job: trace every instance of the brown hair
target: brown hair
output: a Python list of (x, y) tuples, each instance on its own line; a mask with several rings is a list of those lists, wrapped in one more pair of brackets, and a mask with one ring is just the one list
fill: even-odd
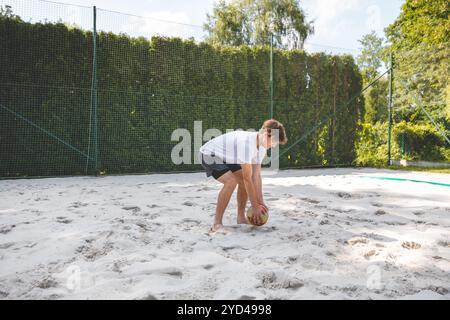
[(277, 129), (279, 134), (278, 139), (279, 137), (279, 143), (283, 145), (287, 143), (288, 139), (287, 138), (285, 129), (282, 123), (274, 119), (268, 119), (270, 120), (266, 120), (263, 124), (262, 129), (267, 131), (270, 137), (271, 133), (271, 130), (276, 129)]

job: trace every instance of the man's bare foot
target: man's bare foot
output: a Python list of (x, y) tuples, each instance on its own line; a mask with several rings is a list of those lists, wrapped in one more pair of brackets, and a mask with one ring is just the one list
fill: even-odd
[(217, 231), (224, 228), (223, 224), (219, 223), (220, 224), (213, 224), (213, 226), (211, 228), (212, 231)]
[(243, 216), (245, 217), (238, 217), (237, 220), (237, 224), (250, 224), (250, 223), (247, 218), (248, 217)]
[(221, 234), (227, 234), (230, 232), (222, 225), (224, 224), (215, 224), (211, 227), (210, 232), (210, 234), (220, 233)]

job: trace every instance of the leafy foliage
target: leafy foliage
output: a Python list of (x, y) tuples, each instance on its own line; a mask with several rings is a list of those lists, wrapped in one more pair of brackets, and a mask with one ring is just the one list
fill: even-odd
[(302, 49), (304, 42), (309, 35), (313, 33), (313, 29), (312, 22), (307, 22), (304, 13), (296, 0), (238, 0), (230, 2), (220, 0), (214, 7), (212, 15), (207, 15), (207, 22), (203, 27), (208, 33), (207, 42), (216, 45), (227, 45), (231, 46), (248, 45), (269, 45), (271, 33), (274, 35), (274, 45), (279, 48)]
[(412, 50), (424, 44), (432, 46), (450, 42), (450, 2), (447, 0), (435, 0), (431, 1), (425, 0), (406, 0), (402, 7), (401, 13), (397, 20), (385, 30), (388, 39), (392, 44), (393, 53), (399, 50)]
[[(395, 160), (400, 158), (435, 161), (449, 161), (450, 146), (444, 140), (439, 130), (450, 136), (450, 84), (450, 3), (445, 0), (428, 1), (424, 0), (406, 0), (401, 13), (397, 20), (385, 30), (390, 46), (383, 51), (378, 50), (381, 41), (371, 35), (365, 36), (361, 42), (364, 46), (363, 54), (358, 60), (366, 81), (373, 76), (388, 53), (392, 52), (394, 56), (394, 100), (393, 118), (394, 122), (392, 143), (396, 151), (392, 153)], [(366, 105), (365, 130), (360, 136), (371, 141), (362, 141), (357, 145), (358, 162), (362, 164), (379, 163), (381, 146), (377, 143), (387, 136), (387, 131), (380, 130), (381, 122), (384, 126), (388, 120), (383, 104), (387, 106), (387, 83), (384, 78), (365, 94)], [(439, 129), (428, 119), (427, 112), (433, 118)], [(419, 104), (424, 106), (426, 113), (420, 108)], [(383, 157), (387, 158), (387, 151)], [(367, 146), (373, 146), (372, 150)]]
[[(136, 173), (199, 169), (198, 165), (189, 164), (175, 165), (171, 160), (171, 150), (180, 141), (171, 141), (172, 131), (184, 127), (194, 134), (194, 121), (203, 121), (203, 131), (215, 127), (223, 132), (227, 129), (250, 128), (258, 129), (269, 114), (269, 49), (265, 47), (219, 47), (173, 38), (154, 37), (150, 40), (100, 32), (98, 36), (98, 80), (100, 169), (107, 173)], [(7, 19), (0, 19), (0, 39), (7, 49), (0, 52), (0, 104), (12, 109), (87, 154), (89, 142), (92, 54), (92, 34), (63, 24), (33, 24)], [(361, 76), (351, 56), (309, 55), (299, 50), (287, 51), (275, 50), (275, 117), (284, 123), (291, 142), (304, 135), (303, 140), (280, 159), (281, 167), (343, 163), (351, 163), (355, 158), (356, 131), (362, 114), (362, 101), (359, 97), (347, 105), (347, 101), (361, 90)], [(87, 159), (0, 108), (0, 176), (83, 174)], [(326, 120), (324, 126), (318, 126), (322, 118)], [(335, 116), (328, 120), (327, 115), (334, 112)]]
[(374, 31), (371, 33), (363, 36), (363, 38), (359, 41), (362, 47), (361, 52), (357, 58), (357, 63), (362, 73), (364, 81), (367, 83), (369, 83), (375, 80), (379, 73), (379, 69), (383, 66), (384, 40), (383, 38), (377, 36)]
[(357, 62), (362, 74), (364, 86), (374, 83), (364, 94), (365, 104), (365, 114), (364, 121), (368, 123), (372, 123), (380, 121), (386, 121), (388, 110), (388, 102), (387, 98), (388, 94), (388, 80), (386, 76), (373, 83), (379, 75), (379, 70), (384, 64), (385, 54), (384, 39), (377, 36), (375, 32), (365, 35), (360, 41), (362, 48), (360, 55), (357, 58)]

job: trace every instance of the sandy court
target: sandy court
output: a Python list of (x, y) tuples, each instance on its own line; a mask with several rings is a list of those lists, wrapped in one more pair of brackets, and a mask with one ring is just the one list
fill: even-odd
[(208, 230), (212, 222), (219, 184), (202, 173), (184, 174), (4, 180), (0, 182), (0, 299), (385, 299), (450, 299), (450, 187), (416, 182), (372, 179), (368, 176), (411, 179), (450, 184), (450, 175), (370, 169), (319, 169), (315, 170), (289, 170), (262, 178), (265, 198), (270, 210), (269, 223), (261, 228), (235, 224), (236, 216), (235, 194), (226, 213), (224, 222), (232, 232), (227, 235), (209, 235)]

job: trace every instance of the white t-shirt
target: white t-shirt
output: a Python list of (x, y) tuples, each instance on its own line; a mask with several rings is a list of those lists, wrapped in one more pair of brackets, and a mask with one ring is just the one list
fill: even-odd
[(205, 155), (217, 157), (229, 164), (261, 164), (266, 154), (266, 149), (261, 146), (257, 147), (257, 138), (258, 132), (234, 131), (222, 135), (215, 138), (206, 143), (200, 148), (200, 152)]

